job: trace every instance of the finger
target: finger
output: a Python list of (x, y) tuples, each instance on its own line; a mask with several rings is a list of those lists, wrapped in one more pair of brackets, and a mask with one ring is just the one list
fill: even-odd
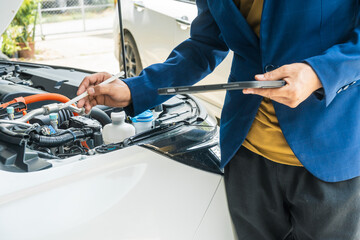
[(87, 92), (89, 96), (89, 98), (92, 98), (94, 96), (95, 92), (94, 87), (89, 87), (87, 90)]
[(288, 105), (288, 101), (289, 102), (287, 98), (281, 97), (274, 97), (272, 98), (271, 99), (271, 100), (285, 105)]
[(256, 88), (244, 89), (243, 92), (245, 94), (254, 94), (269, 98), (280, 97), (287, 97), (288, 95), (288, 87), (286, 86), (279, 88), (264, 89), (260, 88)]
[(288, 77), (291, 71), (291, 67), (289, 65), (285, 65), (283, 66), (278, 68), (272, 71), (262, 74), (255, 75), (255, 79), (259, 81), (269, 81), (280, 80), (284, 78)]
[(91, 85), (93, 85), (96, 80), (96, 79), (93, 78), (93, 75), (91, 75), (86, 77), (85, 77), (81, 83), (78, 89), (77, 94), (78, 95), (79, 95), (86, 91), (87, 88)]
[(90, 112), (92, 107), (89, 102), (86, 102), (84, 106), (85, 110), (85, 112), (86, 114)]
[(284, 105), (288, 106), (293, 108), (294, 107), (289, 99), (290, 98), (284, 97), (270, 97), (272, 98), (266, 97), (270, 99), (271, 99), (271, 100)]
[(101, 73), (96, 73), (88, 76), (84, 78), (78, 89), (77, 94), (78, 95), (86, 91), (87, 88), (92, 85), (96, 85), (104, 81), (112, 76), (111, 74), (104, 72), (99, 72)]
[(90, 100), (90, 98), (89, 100), (90, 96), (86, 96), (88, 97), (85, 97), (81, 99), (77, 102), (77, 106), (80, 108), (84, 106), (86, 103), (87, 102), (91, 101)]
[(83, 97), (83, 99), (81, 99), (77, 102), (77, 106), (78, 108), (82, 108), (85, 104), (85, 100), (86, 101)]
[(98, 103), (96, 99), (92, 99), (94, 100), (90, 101), (90, 106), (93, 107), (97, 105), (98, 105)]
[(272, 100), (287, 106), (291, 108), (295, 108), (301, 103), (299, 102), (295, 102), (288, 98), (286, 98), (274, 97)]
[(111, 93), (111, 89), (114, 87), (110, 84), (107, 84), (103, 85), (98, 85), (93, 88), (93, 92), (90, 88), (89, 91), (91, 91), (91, 95), (89, 92), (89, 95), (94, 96), (105, 95), (109, 95), (107, 94)]

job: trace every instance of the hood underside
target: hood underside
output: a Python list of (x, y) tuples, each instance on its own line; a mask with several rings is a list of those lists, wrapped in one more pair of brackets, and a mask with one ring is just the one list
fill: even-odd
[(2, 34), (6, 29), (11, 22), (17, 12), (23, 1), (24, 0), (14, 0), (8, 1), (10, 0), (0, 0), (0, 34)]

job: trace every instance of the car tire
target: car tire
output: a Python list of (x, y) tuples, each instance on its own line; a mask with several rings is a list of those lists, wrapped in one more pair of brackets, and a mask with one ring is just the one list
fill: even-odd
[[(142, 70), (143, 68), (142, 66), (140, 57), (135, 41), (131, 35), (131, 34), (128, 33), (124, 35), (125, 51), (126, 67), (127, 73), (127, 77), (131, 77), (138, 76)], [(120, 42), (119, 51), (119, 56), (120, 60), (119, 62), (120, 70), (123, 71), (122, 51), (121, 44)]]

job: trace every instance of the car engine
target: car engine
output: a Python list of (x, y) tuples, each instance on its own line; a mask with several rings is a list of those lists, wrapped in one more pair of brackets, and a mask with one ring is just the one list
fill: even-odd
[[(117, 143), (104, 144), (102, 136), (102, 128), (111, 122), (110, 116), (111, 112), (122, 111), (122, 109), (103, 106), (94, 107), (89, 115), (85, 115), (82, 109), (78, 109), (75, 105), (63, 108), (64, 103), (76, 95), (77, 87), (83, 78), (91, 72), (87, 71), (16, 62), (2, 61), (0, 65), (0, 170), (15, 172), (29, 172), (43, 170), (76, 161), (83, 160), (96, 154), (104, 154), (134, 145), (138, 145), (155, 151), (167, 156), (172, 159), (194, 167), (213, 172), (220, 173), (219, 164), (218, 130), (216, 122), (206, 111), (196, 99), (187, 95), (177, 95), (161, 105), (151, 109), (155, 117), (152, 128), (137, 134)], [(132, 123), (131, 118), (127, 117), (125, 122)]]

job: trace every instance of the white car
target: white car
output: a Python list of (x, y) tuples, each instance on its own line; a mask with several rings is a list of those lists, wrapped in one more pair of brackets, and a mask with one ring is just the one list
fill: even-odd
[[(195, 4), (195, 0), (122, 0), (121, 2), (124, 32), (125, 50), (128, 71), (130, 76), (135, 76), (139, 74), (142, 69), (152, 64), (165, 61), (172, 49), (190, 36), (190, 25), (197, 15), (197, 8)], [(214, 72), (197, 84), (207, 84), (226, 83), (229, 75), (233, 53), (230, 53)], [(208, 111), (220, 119), (221, 111), (225, 96), (225, 91), (215, 92), (196, 94), (196, 96), (204, 100)], [(122, 67), (119, 22), (117, 14), (114, 19), (114, 32), (115, 54), (119, 60), (120, 68)]]
[[(155, 119), (153, 128), (116, 143), (103, 144), (101, 137), (103, 127), (111, 122), (109, 113), (120, 110), (103, 106), (94, 109), (90, 115), (81, 115), (82, 111), (74, 106), (62, 109), (62, 103), (75, 96), (78, 84), (89, 72), (76, 69), (19, 62), (0, 60), (0, 236), (1, 240), (53, 240), (57, 239), (78, 240), (118, 239), (123, 240), (204, 240), (235, 239), (228, 210), (222, 173), (219, 163), (218, 128), (215, 119), (210, 116), (198, 100), (188, 95), (178, 95), (153, 110)], [(0, 33), (4, 31), (20, 5), (21, 0), (6, 1), (0, 0)]]

